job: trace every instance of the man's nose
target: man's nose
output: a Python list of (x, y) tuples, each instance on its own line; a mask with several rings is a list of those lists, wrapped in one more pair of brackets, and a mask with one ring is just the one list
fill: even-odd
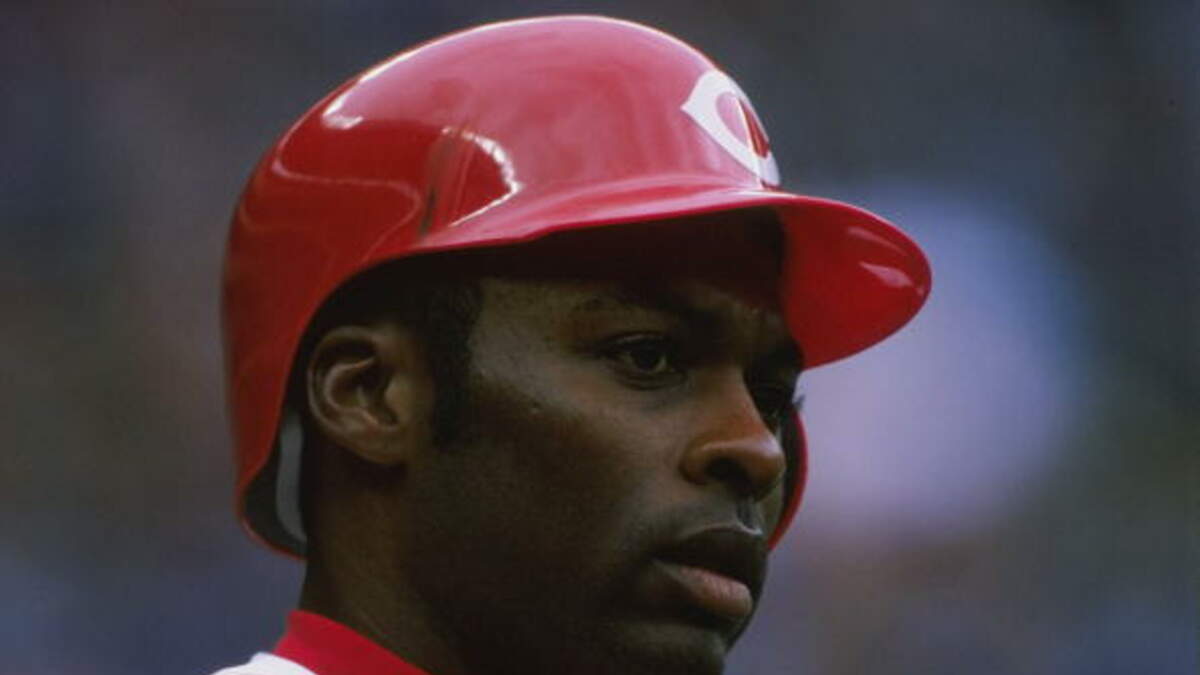
[(728, 381), (715, 392), (709, 405), (705, 407), (702, 428), (692, 441), (682, 462), (682, 471), (688, 480), (699, 485), (716, 483), (724, 486), (739, 498), (751, 498), (757, 501), (766, 497), (782, 478), (786, 469), (786, 457), (779, 440), (765, 422), (742, 378), (738, 375), (736, 382)]

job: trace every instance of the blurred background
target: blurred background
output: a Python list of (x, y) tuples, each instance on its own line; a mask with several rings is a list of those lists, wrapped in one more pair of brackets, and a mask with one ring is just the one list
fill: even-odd
[(901, 224), (926, 248), (936, 274), (927, 311), (888, 343), (805, 376), (812, 470), (806, 507), (773, 561), (768, 600), (730, 662), (730, 674), (1166, 674), (1199, 672), (1200, 371), (1200, 4), (1193, 1), (1039, 0), (843, 0), (704, 2), (306, 2), (7, 2), (0, 6), (0, 300), (7, 309), (0, 334), (0, 417), (7, 439), (0, 467), (0, 674), (47, 675), (209, 672), (271, 645), (297, 595), (301, 567), (252, 545), (232, 518), (230, 453), (224, 411), (216, 297), (226, 223), (242, 184), (260, 153), (298, 115), (334, 85), (407, 45), (465, 25), (546, 12), (590, 11), (645, 21), (685, 38), (721, 62), (756, 102), (789, 188), (863, 205)]

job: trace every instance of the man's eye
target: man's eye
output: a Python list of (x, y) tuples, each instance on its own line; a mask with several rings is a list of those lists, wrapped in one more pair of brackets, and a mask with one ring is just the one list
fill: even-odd
[(751, 388), (753, 398), (763, 420), (771, 429), (780, 429), (787, 416), (797, 407), (797, 396), (795, 390), (781, 385), (758, 385)]
[(631, 366), (640, 372), (648, 374), (657, 374), (663, 372), (670, 367), (669, 357), (663, 345), (652, 343), (643, 343), (629, 347), (622, 352), (623, 359)]
[(605, 350), (605, 354), (614, 364), (620, 374), (639, 384), (660, 384), (672, 382), (681, 377), (683, 373), (679, 363), (678, 350), (670, 338), (654, 335), (638, 335), (619, 339)]

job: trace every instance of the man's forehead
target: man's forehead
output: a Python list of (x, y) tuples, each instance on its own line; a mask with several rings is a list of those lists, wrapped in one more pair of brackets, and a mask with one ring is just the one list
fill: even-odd
[(578, 314), (639, 310), (667, 314), (697, 325), (710, 324), (716, 322), (759, 324), (781, 324), (777, 305), (762, 298), (744, 296), (735, 288), (725, 288), (707, 281), (679, 279), (666, 282), (638, 280), (628, 280), (591, 284), (572, 305), (571, 311)]
[(739, 292), (704, 280), (678, 279), (667, 281), (639, 279), (589, 280), (573, 279), (517, 279), (492, 277), (481, 280), (484, 293), (484, 313), (496, 316), (522, 315), (539, 322), (577, 321), (582, 322), (634, 319), (644, 317), (683, 327), (714, 340), (740, 342), (751, 350), (799, 356), (776, 305), (745, 296)]

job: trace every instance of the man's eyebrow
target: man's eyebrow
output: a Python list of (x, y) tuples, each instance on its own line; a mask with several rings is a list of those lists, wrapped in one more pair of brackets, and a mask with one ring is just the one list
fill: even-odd
[(572, 308), (572, 312), (587, 313), (608, 311), (620, 309), (637, 309), (669, 315), (695, 329), (717, 334), (726, 332), (728, 313), (718, 309), (702, 307), (681, 293), (668, 288), (635, 286), (621, 286), (588, 298)]
[[(583, 313), (608, 311), (618, 309), (637, 309), (666, 314), (686, 324), (691, 329), (720, 339), (727, 338), (731, 325), (729, 313), (716, 308), (700, 306), (685, 295), (669, 288), (646, 286), (621, 286), (589, 298), (580, 303), (571, 310)], [(793, 368), (798, 372), (804, 370), (804, 358), (803, 351), (786, 332), (755, 359), (756, 363), (769, 368)]]

